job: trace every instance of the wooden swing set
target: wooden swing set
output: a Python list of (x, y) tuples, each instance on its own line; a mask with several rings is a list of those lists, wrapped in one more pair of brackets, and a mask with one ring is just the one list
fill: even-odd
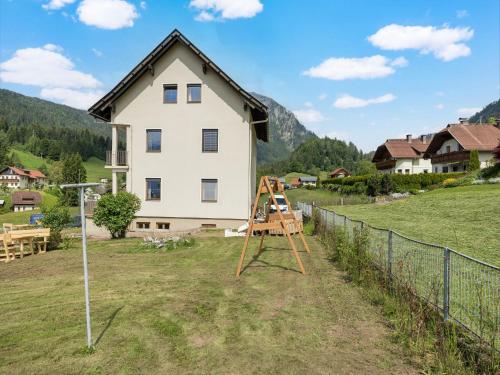
[[(302, 223), (300, 223), (292, 212), (281, 212), (280, 208), (274, 193), (279, 192), (284, 198), (290, 211), (291, 205), (285, 193), (284, 188), (277, 178), (272, 178), (268, 176), (262, 176), (260, 180), (259, 187), (251, 215), (248, 222), (248, 227), (244, 243), (236, 273), (236, 277), (240, 276), (244, 260), (250, 237), (255, 232), (260, 232), (260, 241), (257, 256), (261, 255), (263, 248), (263, 243), (265, 235), (270, 233), (281, 234), (286, 236), (299, 267), (302, 274), (306, 274), (303, 264), (291, 235), (298, 233), (306, 251), (310, 254), (310, 250), (305, 240)], [(259, 221), (256, 217), (258, 204), (261, 194), (269, 193), (269, 200), (266, 206), (265, 221)], [(276, 209), (276, 213), (269, 212), (272, 204)]]

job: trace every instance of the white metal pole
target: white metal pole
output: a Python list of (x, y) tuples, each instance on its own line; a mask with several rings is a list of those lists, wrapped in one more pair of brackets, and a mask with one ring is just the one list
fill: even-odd
[(87, 345), (90, 349), (92, 346), (91, 328), (90, 309), (89, 293), (88, 274), (87, 250), (86, 231), (86, 222), (84, 210), (84, 187), (80, 187), (80, 211), (81, 217), (82, 239), (83, 256), (84, 276), (85, 295), (86, 313), (86, 321), (87, 341)]

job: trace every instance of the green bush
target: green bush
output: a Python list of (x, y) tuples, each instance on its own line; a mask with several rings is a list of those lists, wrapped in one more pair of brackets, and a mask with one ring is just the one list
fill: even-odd
[(94, 211), (93, 220), (96, 225), (100, 227), (105, 227), (110, 233), (113, 238), (123, 238), (129, 226), (132, 222), (136, 213), (141, 207), (140, 199), (134, 194), (126, 192), (119, 192), (115, 195), (109, 194), (104, 195), (98, 202)]
[(51, 232), (48, 245), (48, 249), (50, 250), (58, 248), (62, 240), (61, 231), (70, 223), (71, 219), (69, 209), (65, 206), (58, 204), (51, 207), (42, 207), (42, 212), (44, 216), (41, 220), (42, 225), (45, 227), (50, 228)]
[(468, 170), (471, 171), (475, 171), (480, 169), (480, 165), (479, 156), (478, 150), (471, 150), (470, 153), (469, 157), (469, 161)]

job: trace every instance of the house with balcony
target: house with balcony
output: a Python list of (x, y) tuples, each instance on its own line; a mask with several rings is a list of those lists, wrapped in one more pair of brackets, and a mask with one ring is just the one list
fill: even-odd
[(97, 119), (112, 124), (112, 146), (107, 155), (107, 166), (112, 172), (112, 190), (115, 194), (119, 188), (119, 181), (123, 181), (126, 190), (135, 194), (141, 199), (141, 207), (131, 229), (178, 230), (206, 227), (236, 228), (248, 220), (256, 192), (256, 165), (257, 139), (268, 142), (268, 118), (267, 107), (233, 80), (178, 30), (174, 30), (136, 66), (108, 93), (88, 110)]
[(494, 151), (498, 144), (498, 140), (500, 137), (500, 130), (497, 126), (489, 124), (469, 124), (465, 121), (458, 124), (451, 124), (436, 134), (426, 150), (426, 157), (430, 158), (432, 164), (433, 172), (437, 173), (456, 172), (467, 171), (470, 155), (470, 151), (477, 150), (479, 155), (480, 167), (485, 168), (494, 162)]
[(402, 174), (406, 174), (431, 173), (431, 160), (424, 158), (424, 154), (427, 149), (429, 142), (432, 137), (431, 135), (423, 135), (413, 139), (411, 135), (407, 135), (405, 139), (389, 139), (383, 144), (378, 147), (373, 156), (372, 161), (379, 172), (391, 174), (395, 173)]
[(18, 189), (28, 189), (34, 187), (42, 187), (46, 185), (47, 181), (47, 177), (41, 172), (37, 170), (32, 170), (19, 168), (11, 166), (13, 167), (7, 167), (1, 170), (0, 171), (0, 184), (9, 188)]

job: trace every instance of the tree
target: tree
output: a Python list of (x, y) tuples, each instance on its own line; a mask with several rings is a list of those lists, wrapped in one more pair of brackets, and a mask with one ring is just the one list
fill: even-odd
[(8, 160), (9, 144), (7, 134), (2, 131), (0, 131), (0, 167), (2, 167), (6, 166)]
[(479, 169), (480, 169), (480, 165), (479, 156), (478, 150), (471, 150), (470, 153), (469, 160), (468, 171), (475, 171)]
[(135, 216), (136, 212), (140, 209), (141, 205), (140, 199), (134, 194), (127, 192), (119, 192), (115, 195), (111, 194), (104, 195), (98, 202), (93, 215), (93, 221), (97, 226), (106, 228), (110, 233), (113, 238), (123, 238), (129, 226), (132, 222)]
[(361, 160), (356, 163), (355, 168), (355, 175), (367, 175), (374, 174), (378, 171), (377, 170), (374, 163), (373, 163), (369, 160)]
[(61, 161), (57, 161), (51, 164), (48, 174), (48, 175), (51, 182), (57, 185), (59, 185), (63, 183), (63, 162)]
[(496, 123), (496, 117), (494, 116), (490, 116), (489, 118), (488, 116), (487, 122), (488, 124), (492, 124), (495, 125)]
[[(80, 155), (75, 153), (69, 155), (64, 158), (62, 166), (62, 183), (69, 184), (75, 183), (86, 182), (86, 170), (83, 164), (82, 159)], [(68, 205), (73, 206), (77, 206), (79, 201), (78, 191), (75, 189), (65, 189), (63, 195), (63, 202)]]
[(71, 217), (68, 208), (59, 204), (52, 207), (42, 207), (42, 212), (44, 216), (41, 220), (44, 227), (48, 227), (51, 230), (48, 247), (50, 249), (56, 249), (59, 245), (62, 239), (61, 235), (61, 231), (67, 226), (71, 219)]

